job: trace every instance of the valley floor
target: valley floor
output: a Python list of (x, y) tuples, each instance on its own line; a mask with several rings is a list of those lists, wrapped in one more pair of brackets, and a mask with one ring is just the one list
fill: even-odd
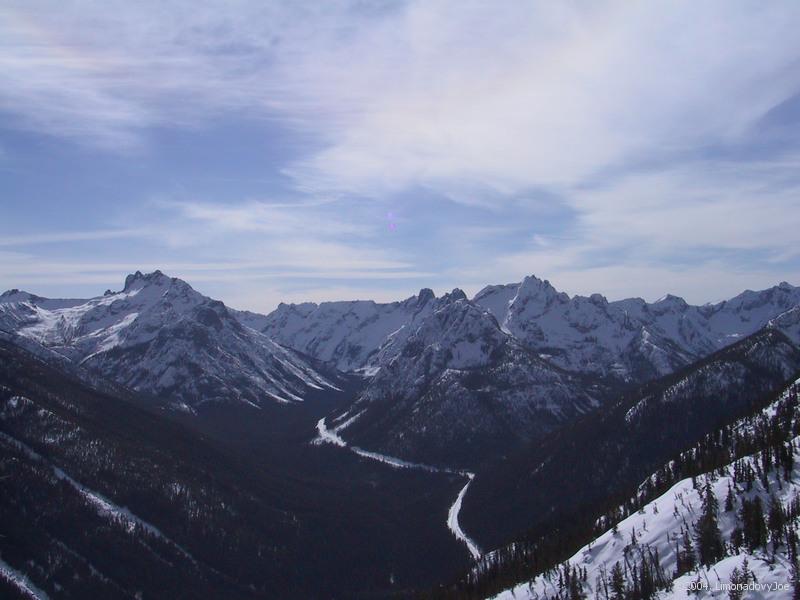
[(394, 457), (374, 452), (368, 451), (358, 447), (349, 445), (338, 433), (349, 425), (357, 417), (347, 420), (332, 429), (327, 427), (325, 418), (321, 418), (317, 424), (318, 435), (311, 443), (317, 445), (325, 443), (348, 449), (359, 456), (382, 463), (394, 468), (399, 468), (461, 475), (468, 479), (449, 508), (446, 525), (456, 538), (465, 545), (473, 559), (481, 558), (482, 553), (476, 542), (466, 534), (459, 523), (459, 515), (464, 497), (474, 477), (474, 473), (466, 471), (460, 471), (418, 463), (410, 462)]

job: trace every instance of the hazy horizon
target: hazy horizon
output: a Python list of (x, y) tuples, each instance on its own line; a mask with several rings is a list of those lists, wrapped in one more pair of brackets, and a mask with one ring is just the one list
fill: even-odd
[[(66, 295), (56, 296), (39, 293), (33, 289), (14, 287), (0, 289), (0, 293), (16, 290), (48, 298), (79, 299), (88, 299), (101, 296), (106, 291), (119, 291), (123, 289), (126, 277), (136, 273), (132, 272), (123, 277), (120, 284), (116, 286), (106, 286), (102, 291), (97, 291), (84, 295)], [(307, 302), (367, 301), (371, 300), (379, 303), (401, 301), (419, 294), (424, 287), (401, 296), (377, 300), (373, 298), (347, 297), (318, 300), (300, 298), (296, 300), (282, 300), (278, 303), (295, 304)], [(598, 293), (606, 297), (609, 302), (632, 298), (641, 298), (650, 303), (660, 300), (667, 295), (676, 295), (669, 292), (658, 297), (650, 298), (635, 294), (630, 296), (611, 297), (598, 290), (586, 293), (572, 293), (567, 290), (562, 289), (547, 278), (532, 274), (531, 275), (549, 283), (559, 292), (567, 293), (570, 297), (579, 296), (587, 296)], [(197, 291), (215, 299), (222, 299), (206, 291), (203, 285), (194, 285), (190, 279), (174, 275), (161, 269), (155, 269), (151, 271), (138, 269), (144, 276), (157, 270), (168, 277), (176, 277), (184, 281)], [(489, 282), (484, 285), (473, 288), (455, 287), (462, 290), (470, 299), (487, 286), (512, 285), (521, 282)], [(734, 295), (702, 301), (694, 301), (680, 296), (690, 304), (695, 305), (713, 304), (730, 299)], [(265, 310), (259, 310), (233, 305), (223, 300), (228, 307), (240, 310), (246, 310), (263, 314), (268, 314), (277, 308), (277, 304)], [(456, 288), (440, 289), (427, 287), (433, 291), (435, 296), (440, 297)], [(792, 282), (781, 281), (765, 287), (765, 289), (787, 283), (796, 287)], [(735, 295), (747, 291), (761, 291), (761, 288), (754, 289), (748, 288), (737, 291)]]

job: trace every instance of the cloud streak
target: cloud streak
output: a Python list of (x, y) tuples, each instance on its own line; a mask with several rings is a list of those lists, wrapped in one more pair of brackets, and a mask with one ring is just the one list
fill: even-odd
[[(35, 273), (56, 275), (47, 248), (75, 251), (72, 274), (106, 278), (105, 265), (150, 265), (218, 282), (234, 276), (253, 282), (281, 277), (296, 282), (280, 289), (295, 295), (301, 286), (318, 296), (333, 279), (350, 280), (354, 292), (363, 293), (370, 278), (377, 297), (392, 280), (429, 286), (434, 279), (469, 288), (538, 272), (571, 290), (646, 295), (638, 286), (695, 294), (724, 284), (800, 277), (799, 257), (793, 243), (800, 226), (799, 121), (784, 116), (800, 99), (800, 5), (788, 1), (756, 6), (747, 3), (511, 2), (416, 0), (389, 3), (340, 0), (326, 3), (175, 2), (150, 5), (115, 1), (59, 4), (6, 1), (0, 11), (0, 125), (50, 136), (126, 157), (151, 150), (159, 135), (177, 131), (189, 135), (228, 118), (259, 131), (265, 122), (278, 124), (283, 136), (273, 143), (294, 150), (269, 158), (271, 173), (281, 172), (286, 198), (221, 192), (143, 202), (126, 214), (142, 227), (113, 227), (112, 217), (91, 219), (80, 231), (5, 232), (0, 247), (40, 251), (35, 260), (9, 259), (0, 263), (0, 274), (32, 282)], [(94, 269), (74, 247), (129, 245)], [(398, 213), (399, 234), (389, 238), (380, 211)], [(6, 156), (21, 151), (5, 144)]]

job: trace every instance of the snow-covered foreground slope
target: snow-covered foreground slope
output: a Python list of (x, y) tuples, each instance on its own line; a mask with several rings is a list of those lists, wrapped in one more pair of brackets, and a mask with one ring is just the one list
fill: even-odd
[[(630, 590), (636, 569), (641, 573), (643, 556), (654, 563), (669, 583), (653, 594), (659, 598), (688, 598), (693, 597), (728, 598), (731, 581), (747, 585), (746, 598), (793, 598), (791, 537), (796, 534), (792, 516), (800, 500), (800, 435), (791, 440), (793, 467), (787, 471), (772, 467), (773, 455), (766, 461), (763, 450), (699, 477), (684, 479), (580, 549), (562, 566), (494, 597), (500, 600), (569, 598), (564, 576), (569, 572), (579, 574), (580, 597), (605, 598), (612, 586), (613, 572), (617, 564), (624, 575), (625, 586)], [(718, 526), (724, 546), (724, 555), (705, 565), (700, 564), (697, 524), (701, 518), (706, 489), (711, 489), (718, 505)], [(757, 498), (763, 510), (765, 527), (769, 522), (770, 534), (764, 529), (762, 545), (742, 540), (744, 504), (752, 505)], [(772, 532), (772, 507), (780, 505), (785, 516), (778, 538)], [(787, 401), (785, 394), (761, 412), (774, 418), (778, 404)], [(685, 573), (687, 539), (694, 566)], [(741, 575), (746, 569), (754, 576), (747, 581)], [(650, 567), (656, 579), (657, 569)]]
[(157, 272), (145, 275), (137, 272), (127, 278), (123, 290), (85, 301), (49, 301), (19, 292), (6, 295), (0, 305), (0, 327), (63, 356), (88, 370), (134, 389), (169, 399), (174, 405), (190, 409), (208, 401), (240, 401), (257, 407), (265, 401), (291, 402), (300, 401), (309, 389), (333, 388), (333, 384), (296, 353), (281, 346), (264, 335), (241, 324), (222, 303), (201, 295), (184, 282)]

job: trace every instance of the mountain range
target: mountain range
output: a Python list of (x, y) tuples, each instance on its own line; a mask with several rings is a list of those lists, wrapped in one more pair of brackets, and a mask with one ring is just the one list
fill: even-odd
[(15, 290), (0, 295), (0, 327), (35, 342), (43, 348), (61, 355), (90, 372), (113, 380), (134, 390), (169, 399), (172, 407), (190, 411), (207, 402), (244, 402), (258, 409), (264, 402), (298, 402), (308, 389), (336, 388), (334, 384), (297, 353), (276, 343), (265, 335), (243, 325), (223, 303), (203, 296), (186, 283), (157, 272), (144, 275), (140, 272), (127, 276), (123, 290), (87, 300), (50, 300)]
[[(437, 588), (434, 597), (479, 598), (519, 585), (534, 568), (543, 572), (601, 534), (596, 525), (621, 522), (640, 482), (694, 445), (705, 444), (691, 456), (708, 456), (697, 469), (722, 460), (708, 445), (725, 442), (718, 432), (764, 408), (800, 373), (800, 289), (786, 283), (698, 307), (670, 295), (652, 303), (636, 298), (610, 302), (601, 295), (569, 296), (533, 275), (518, 283), (488, 286), (471, 298), (458, 288), (438, 297), (429, 288), (396, 303), (364, 301), (282, 304), (268, 315), (236, 310), (193, 289), (187, 282), (158, 272), (129, 274), (120, 290), (85, 299), (50, 299), (17, 289), (0, 294), (0, 485), (3, 490), (0, 547), (0, 593), (15, 597), (137, 596), (136, 573), (154, 572), (143, 596), (209, 593), (215, 597), (404, 597), (467, 573), (456, 585)], [(42, 520), (27, 509), (34, 493)], [(135, 554), (130, 570), (123, 569), (125, 553)], [(658, 480), (672, 480), (680, 474), (670, 470)]]
[(349, 424), (338, 433), (357, 444), (407, 459), (466, 467), (521, 446), (599, 405), (626, 387), (669, 374), (765, 327), (776, 327), (796, 342), (800, 341), (800, 289), (784, 282), (761, 292), (747, 291), (727, 301), (696, 307), (671, 294), (651, 304), (637, 298), (609, 302), (599, 294), (572, 297), (555, 289), (548, 281), (529, 276), (520, 283), (488, 286), (470, 299), (459, 288), (438, 298), (429, 288), (403, 301), (382, 304), (370, 301), (282, 304), (267, 316), (232, 309), (195, 291), (189, 284), (159, 272), (128, 275), (122, 290), (89, 299), (48, 299), (15, 289), (0, 295), (0, 328), (24, 340), (42, 355), (54, 355), (91, 374), (163, 400), (172, 408), (192, 412), (207, 404), (242, 403), (259, 410), (267, 403), (298, 403), (314, 391), (339, 389), (344, 379), (354, 374), (363, 380), (353, 404), (330, 417)]

